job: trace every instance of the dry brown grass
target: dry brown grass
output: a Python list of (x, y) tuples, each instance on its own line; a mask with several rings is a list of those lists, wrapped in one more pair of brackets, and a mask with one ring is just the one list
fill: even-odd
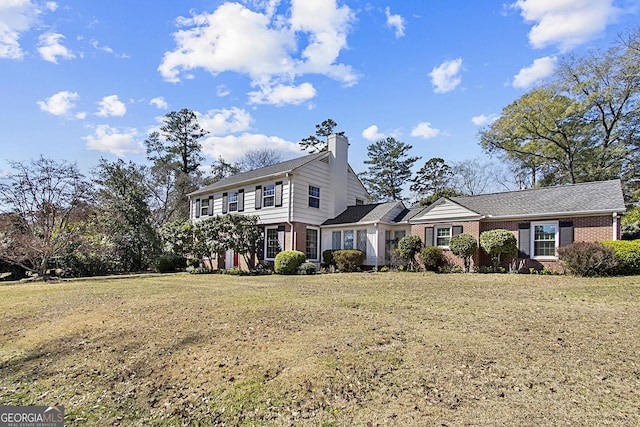
[(472, 426), (640, 425), (640, 278), (583, 279), (553, 276), (365, 273), (283, 277), (279, 276), (245, 277), (182, 274), (146, 278), (0, 286), (0, 405), (61, 404), (66, 408), (66, 425), (308, 425), (318, 426), (423, 425)]

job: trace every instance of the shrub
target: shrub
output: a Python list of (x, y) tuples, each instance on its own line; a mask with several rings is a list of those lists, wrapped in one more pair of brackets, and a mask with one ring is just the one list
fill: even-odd
[(416, 255), (419, 253), (422, 247), (422, 241), (419, 236), (415, 235), (409, 235), (400, 239), (398, 243), (397, 250), (401, 258), (405, 260), (410, 270), (414, 270), (415, 268), (414, 264)]
[(323, 267), (327, 268), (330, 266), (335, 266), (335, 262), (333, 258), (333, 255), (336, 250), (334, 249), (329, 249), (322, 252), (323, 266)]
[(344, 272), (350, 272), (357, 271), (363, 263), (365, 258), (364, 252), (357, 250), (338, 250), (333, 253), (333, 258), (335, 263), (338, 270)]
[(165, 254), (158, 256), (155, 260), (155, 268), (157, 272), (162, 273), (176, 272), (177, 271), (184, 270), (187, 266), (187, 259), (184, 257), (172, 254)]
[(470, 268), (470, 259), (477, 250), (477, 241), (472, 235), (463, 233), (464, 234), (458, 234), (452, 237), (450, 241), (449, 247), (453, 255), (463, 258), (464, 264), (464, 271), (468, 272)]
[(315, 264), (310, 262), (304, 262), (298, 267), (297, 272), (300, 275), (311, 275), (315, 274), (316, 270)]
[(632, 223), (628, 224), (621, 224), (621, 236), (622, 240), (633, 240), (640, 239), (640, 223)]
[(574, 275), (586, 277), (603, 276), (611, 275), (615, 273), (618, 263), (614, 250), (611, 248), (598, 243), (582, 242), (576, 242), (558, 249), (559, 257), (564, 264), (567, 271)]
[(276, 256), (274, 266), (274, 270), (276, 274), (291, 275), (296, 274), (298, 267), (304, 263), (306, 259), (306, 255), (303, 252), (294, 250), (280, 251)]
[(483, 232), (480, 236), (480, 245), (485, 252), (492, 258), (493, 267), (496, 271), (500, 264), (502, 255), (512, 256), (517, 254), (517, 242), (514, 234), (508, 230), (500, 229), (496, 229)]
[(425, 270), (430, 271), (438, 271), (438, 268), (443, 266), (444, 262), (444, 258), (442, 248), (435, 246), (427, 246), (422, 249), (420, 253), (421, 262), (424, 266)]
[(640, 274), (640, 240), (634, 240), (630, 241), (605, 241), (601, 242), (604, 246), (609, 247), (613, 250), (619, 263), (615, 273), (625, 275), (633, 275)]

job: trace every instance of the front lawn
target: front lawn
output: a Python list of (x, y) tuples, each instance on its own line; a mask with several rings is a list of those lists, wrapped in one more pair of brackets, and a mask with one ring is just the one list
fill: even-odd
[(0, 285), (0, 405), (65, 405), (65, 425), (307, 425), (311, 426), (392, 425), (510, 425), (517, 426), (594, 425), (640, 426), (640, 277), (589, 279), (554, 276), (406, 273), (357, 273), (308, 276), (247, 276), (174, 274), (157, 277), (75, 281), (53, 284)]

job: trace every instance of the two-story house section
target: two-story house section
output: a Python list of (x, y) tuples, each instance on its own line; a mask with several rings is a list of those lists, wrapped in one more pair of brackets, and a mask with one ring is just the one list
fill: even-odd
[[(228, 214), (257, 215), (264, 230), (264, 248), (259, 258), (272, 262), (279, 251), (292, 249), (304, 252), (311, 262), (321, 262), (321, 234), (320, 227), (326, 220), (336, 217), (350, 206), (364, 204), (368, 197), (368, 193), (348, 163), (348, 141), (346, 137), (334, 134), (329, 137), (327, 151), (305, 156), (232, 176), (200, 189), (190, 194), (191, 218), (194, 223), (206, 217)], [(224, 258), (212, 262), (213, 268), (227, 268), (238, 265), (238, 259), (229, 251)]]

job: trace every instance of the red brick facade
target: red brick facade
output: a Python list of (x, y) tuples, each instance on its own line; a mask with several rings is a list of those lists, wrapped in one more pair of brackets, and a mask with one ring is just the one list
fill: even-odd
[[(598, 216), (570, 217), (547, 219), (551, 221), (573, 221), (574, 242), (594, 242), (606, 240), (618, 239), (620, 235), (620, 222), (617, 223), (616, 235), (614, 237), (614, 219), (612, 215), (602, 215)], [(440, 226), (463, 226), (463, 233), (470, 234), (478, 240), (481, 233), (485, 231), (497, 229), (505, 229), (514, 233), (518, 240), (518, 224), (526, 222), (536, 222), (529, 220), (510, 220), (508, 221), (476, 221), (441, 223), (433, 223), (415, 224), (411, 226), (411, 233), (418, 236), (425, 241), (425, 228)], [(562, 264), (557, 260), (541, 260), (526, 259), (522, 260), (505, 260), (505, 266), (511, 261), (515, 261), (515, 268), (523, 268), (548, 269), (562, 271)], [(482, 265), (487, 266), (491, 264), (489, 257), (480, 248), (472, 260), (472, 267)], [(455, 256), (447, 249), (443, 248), (445, 256), (450, 265), (463, 267), (463, 260)]]

